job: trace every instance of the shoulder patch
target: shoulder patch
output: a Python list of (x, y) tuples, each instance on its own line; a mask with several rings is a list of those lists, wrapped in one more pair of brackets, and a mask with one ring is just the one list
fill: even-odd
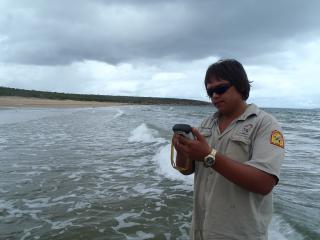
[(279, 147), (284, 148), (284, 140), (283, 136), (281, 132), (277, 130), (273, 130), (275, 131), (272, 131), (270, 139), (270, 143)]

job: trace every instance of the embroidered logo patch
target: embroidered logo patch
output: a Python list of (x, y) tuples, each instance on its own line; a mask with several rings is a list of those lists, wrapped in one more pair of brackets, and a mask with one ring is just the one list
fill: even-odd
[(284, 148), (284, 140), (283, 136), (281, 132), (277, 130), (275, 130), (271, 133), (270, 142), (270, 143), (279, 147)]
[(249, 136), (251, 131), (253, 127), (253, 126), (252, 124), (248, 124), (244, 126), (243, 127), (239, 132), (239, 135), (246, 137), (247, 137)]
[(248, 134), (251, 129), (253, 126), (252, 124), (248, 124), (244, 126), (242, 130), (243, 135), (244, 134)]

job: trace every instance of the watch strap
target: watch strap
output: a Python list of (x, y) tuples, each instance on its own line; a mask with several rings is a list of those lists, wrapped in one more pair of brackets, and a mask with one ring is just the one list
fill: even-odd
[(210, 153), (204, 158), (204, 166), (207, 168), (212, 167), (215, 163), (215, 158), (217, 151), (214, 149), (212, 149)]

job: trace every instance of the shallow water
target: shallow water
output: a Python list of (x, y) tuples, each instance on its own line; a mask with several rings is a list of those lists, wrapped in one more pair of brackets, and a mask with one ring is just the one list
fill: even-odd
[[(170, 150), (171, 128), (174, 123), (187, 123), (197, 127), (205, 116), (214, 111), (211, 107), (128, 106), (127, 106), (122, 107), (77, 109), (26, 109), (12, 108), (0, 109), (0, 239), (187, 239), (191, 219), (192, 203), (192, 176), (179, 175), (170, 165), (169, 156)], [(320, 168), (319, 160), (320, 154), (320, 112), (312, 110), (268, 109), (281, 123), (286, 137), (286, 157), (282, 170), (280, 183), (275, 189), (275, 205), (274, 216), (270, 229), (270, 239), (319, 239), (320, 211), (320, 187), (318, 179)]]

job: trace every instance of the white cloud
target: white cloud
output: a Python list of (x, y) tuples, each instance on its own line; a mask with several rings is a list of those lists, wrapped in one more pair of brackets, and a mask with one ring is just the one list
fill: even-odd
[(319, 66), (320, 58), (320, 40), (316, 40), (303, 45), (293, 45), (292, 50), (285, 53), (274, 54), (273, 57), (277, 62), (276, 67), (270, 66), (248, 66), (247, 68), (248, 74), (254, 82), (251, 97), (250, 99), (258, 101), (262, 106), (294, 107), (309, 108), (320, 107), (320, 80), (319, 82), (320, 70)]
[[(0, 65), (0, 85), (11, 87), (51, 91), (95, 94), (118, 95), (128, 95), (162, 97), (189, 98), (208, 101), (204, 88), (203, 81), (207, 67), (219, 58), (213, 57), (198, 60), (182, 62), (175, 61), (159, 62), (152, 62), (148, 65), (144, 62), (129, 63), (114, 65), (103, 62), (86, 60), (63, 66), (45, 66), (14, 64), (7, 63)], [(249, 78), (254, 81), (249, 102), (254, 102), (263, 107), (286, 107), (311, 108), (320, 106), (320, 82), (318, 78), (320, 71), (318, 65), (320, 61), (320, 41), (314, 41), (302, 46), (296, 46), (289, 52), (273, 55), (278, 62), (277, 66), (267, 65), (245, 65)], [(282, 68), (279, 62), (283, 62), (285, 67)]]

